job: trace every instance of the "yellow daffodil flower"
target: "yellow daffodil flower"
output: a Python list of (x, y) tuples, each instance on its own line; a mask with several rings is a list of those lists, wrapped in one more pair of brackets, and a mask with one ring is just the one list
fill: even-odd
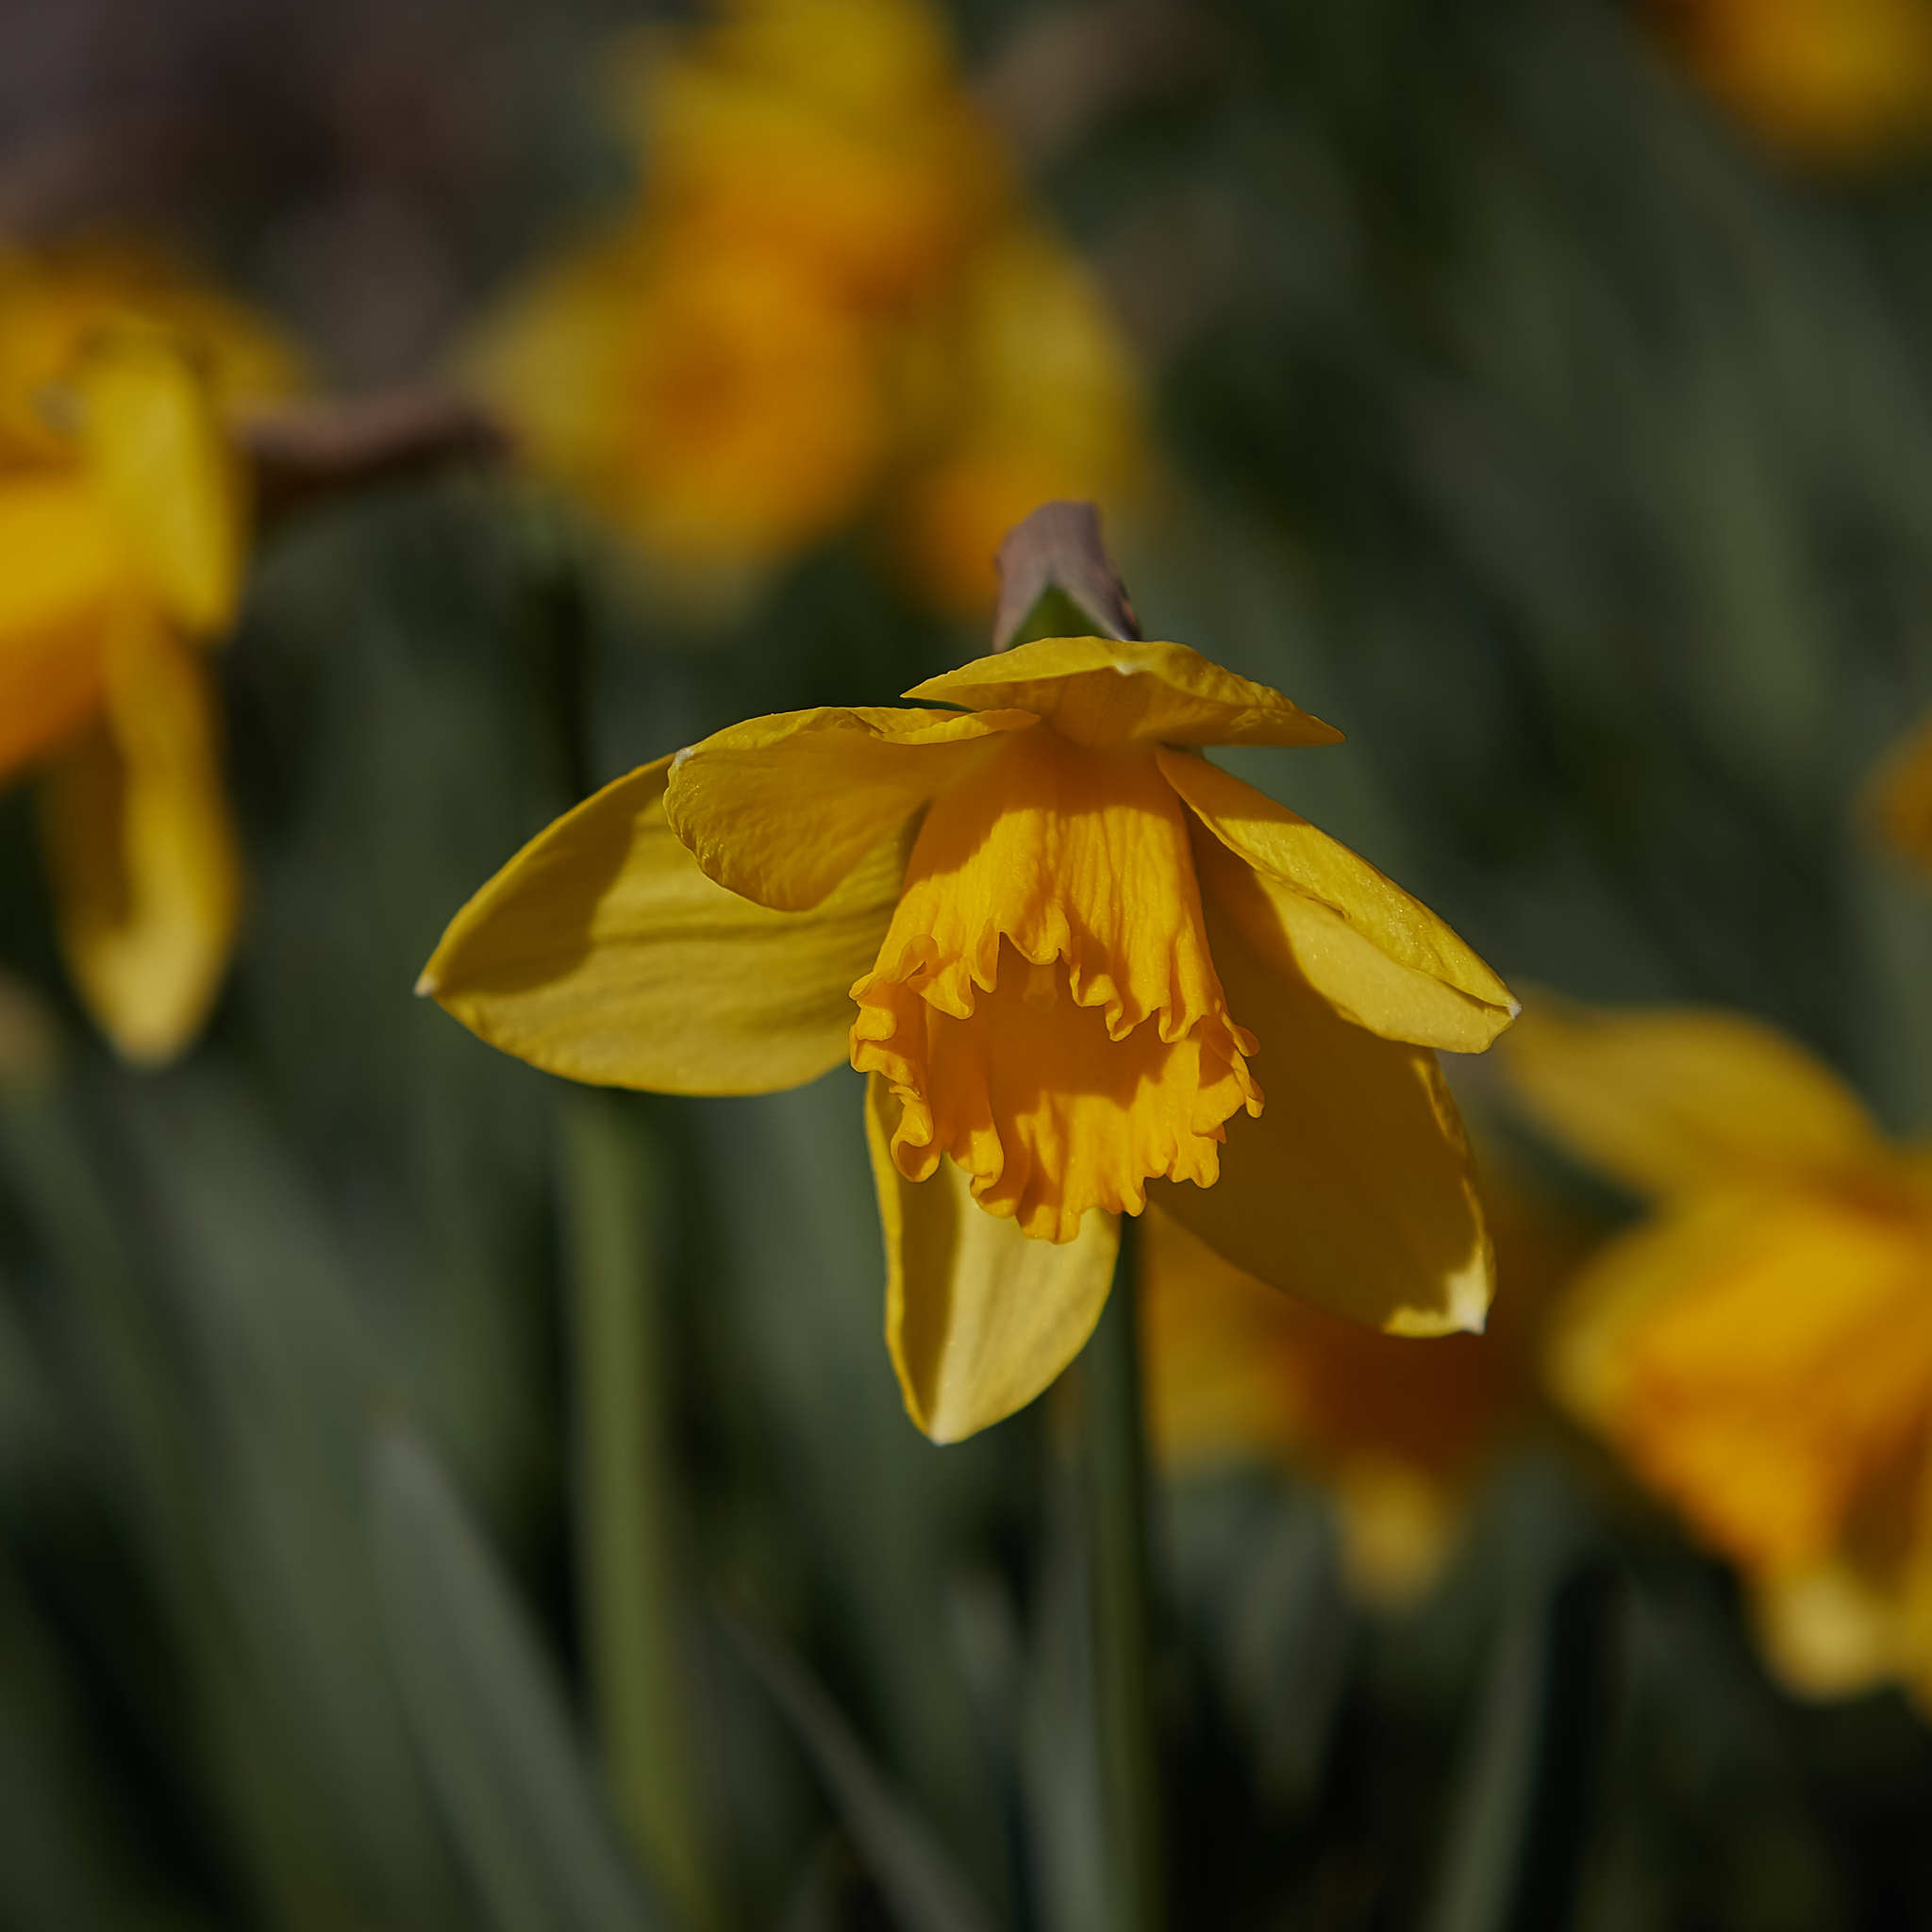
[(1673, 10), (1672, 23), (1690, 66), (1724, 105), (1774, 144), (1828, 164), (1862, 160), (1923, 140), (1932, 131), (1932, 10), (1921, 0), (1690, 0)]
[(960, 84), (941, 18), (921, 0), (733, 0), (701, 29), (653, 35), (624, 89), (638, 130), (644, 188), (634, 209), (532, 279), (483, 333), (473, 358), (476, 379), (534, 461), (635, 543), (661, 586), (692, 606), (729, 608), (804, 546), (866, 520), (885, 538), (886, 560), (935, 607), (962, 615), (991, 608), (998, 538), (1037, 501), (1062, 494), (1126, 501), (1145, 479), (1145, 413), (1134, 362), (1095, 286), (1024, 208), (999, 143)]
[(1550, 1213), (1489, 1175), (1484, 1193), (1496, 1250), (1499, 1296), (1484, 1334), (1452, 1336), (1426, 1347), (1338, 1317), (1304, 1300), (1284, 1296), (1231, 1265), (1166, 1214), (1149, 1212), (1138, 1255), (1150, 1424), (1161, 1464), (1176, 1473), (1257, 1459), (1320, 1476), (1331, 1486), (1339, 1507), (1345, 1574), (1359, 1597), (1381, 1606), (1410, 1602), (1432, 1583), (1450, 1551), (1473, 1484), (1533, 1407), (1532, 1338), (1552, 1286), (1572, 1269), (1581, 1245)]
[[(236, 846), (220, 779), (214, 698), (200, 650), (231, 624), (245, 554), (243, 481), (221, 418), (217, 383), (242, 382), (286, 368), (255, 327), (226, 328), (225, 305), (171, 280), (140, 256), (118, 275), (114, 256), (91, 251), (35, 263), (23, 254), (0, 255), (0, 779), (42, 770), (42, 823), (63, 950), (79, 994), (120, 1052), (139, 1063), (165, 1061), (192, 1039), (212, 1001), (232, 942), (240, 891)], [(180, 333), (190, 324), (214, 331), (206, 341)]]
[(1482, 1050), (1515, 1011), (1505, 986), (1444, 924), (1351, 852), (1201, 757), (1203, 744), (1317, 745), (1340, 735), (1273, 691), (1232, 675), (1179, 644), (1083, 637), (1038, 641), (927, 681), (906, 695), (961, 708), (826, 708), (752, 720), (617, 781), (538, 837), (457, 915), (421, 984), (483, 1039), (549, 1070), (585, 1080), (684, 1093), (752, 1093), (803, 1083), (846, 1058), (868, 1076), (867, 1120), (888, 1252), (888, 1338), (910, 1413), (938, 1441), (966, 1436), (1029, 1402), (1079, 1350), (1096, 1321), (1113, 1273), (1119, 1217), (1155, 1200), (1219, 1253), (1257, 1278), (1396, 1332), (1429, 1335), (1482, 1325), (1491, 1260), (1460, 1124), (1431, 1049)]
[(1540, 1006), (1523, 1023), (1507, 1065), (1532, 1111), (1583, 1159), (1658, 1205), (1654, 1218), (1604, 1251), (1554, 1318), (1551, 1366), (1557, 1393), (1751, 1581), (1771, 1661), (1796, 1689), (1829, 1695), (1892, 1674), (1932, 1697), (1932, 1168), (1923, 1152), (1889, 1145), (1854, 1094), (1810, 1055), (1769, 1029), (1731, 1015), (1688, 1009), (1614, 1015)]

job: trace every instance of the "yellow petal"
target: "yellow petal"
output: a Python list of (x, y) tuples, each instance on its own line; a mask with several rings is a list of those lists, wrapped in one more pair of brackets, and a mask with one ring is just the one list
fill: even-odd
[(1044, 1390), (1081, 1349), (1096, 1324), (1110, 1288), (1119, 1241), (1118, 1218), (1099, 1210), (1088, 1212), (1076, 1238), (1062, 1244), (1027, 1239), (1010, 1220), (995, 1218), (974, 1203), (967, 1175), (947, 1160), (923, 1182), (909, 1182), (898, 1172), (890, 1150), (899, 1105), (876, 1074), (867, 1081), (867, 1129), (888, 1256), (887, 1338), (908, 1413), (936, 1442), (957, 1441), (1013, 1413)]
[(179, 1053), (198, 1032), (216, 993), (231, 950), (240, 903), (240, 860), (219, 772), (217, 726), (207, 670), (154, 612), (142, 608), (124, 612), (108, 650), (107, 704), (101, 722), (50, 769), (46, 784), (44, 831), (63, 949), (77, 989), (98, 1023), (125, 1058), (157, 1065)]
[(1461, 1516), (1461, 1500), (1453, 1488), (1408, 1462), (1363, 1457), (1344, 1467), (1334, 1485), (1341, 1516), (1343, 1573), (1352, 1594), (1360, 1602), (1392, 1611), (1418, 1603), (1436, 1583), (1451, 1552)]
[(679, 753), (673, 761), (665, 806), (671, 824), (707, 875), (763, 908), (797, 912), (818, 905), (867, 853), (908, 820), (941, 790), (983, 765), (1003, 734), (1035, 724), (1025, 713), (1008, 712), (981, 717), (876, 708), (824, 708), (759, 718), (725, 729)]
[(774, 1091), (807, 1082), (845, 1058), (853, 1009), (848, 988), (874, 954), (895, 903), (904, 864), (904, 841), (891, 831), (813, 913), (775, 913), (732, 894), (707, 878), (668, 824), (663, 806), (669, 758), (612, 783), (538, 836), (461, 909), (438, 946), (419, 987), (487, 1041), (549, 1071), (590, 1082), (684, 1093), (743, 1093)]
[(1671, 1193), (1749, 1176), (1869, 1163), (1882, 1158), (1880, 1136), (1858, 1100), (1822, 1061), (1771, 1028), (1736, 1015), (1693, 1008), (1607, 1012), (1540, 996), (1503, 1049), (1507, 1072), (1524, 1101), (1544, 1126), (1585, 1160), (1639, 1192)]
[(1212, 1188), (1151, 1184), (1148, 1196), (1235, 1266), (1276, 1288), (1391, 1333), (1423, 1337), (1482, 1329), (1494, 1282), (1491, 1246), (1460, 1118), (1431, 1051), (1379, 1038), (1339, 1018), (1325, 998), (1294, 974), (1270, 968), (1209, 904), (1208, 924), (1212, 952), (1231, 1008), (1253, 1029), (1270, 1097), (1261, 1117), (1230, 1121)]
[(232, 624), (244, 560), (245, 526), (242, 474), (205, 377), (172, 334), (124, 325), (102, 340), (86, 356), (76, 375), (82, 441), (92, 475), (164, 610), (185, 630), (205, 637), (221, 633)]
[(1784, 1571), (1823, 1561), (1863, 1495), (1891, 1482), (1918, 1446), (1932, 1400), (1932, 1307), (1924, 1290), (1931, 1258), (1921, 1221), (1908, 1206), (1826, 1189), (1736, 1190), (1713, 1191), (1612, 1245), (1585, 1273), (1550, 1328), (1551, 1377), (1559, 1396), (1618, 1446), (1651, 1485), (1672, 1500), (1712, 1543), (1747, 1564)]
[(1847, 1563), (1829, 1561), (1762, 1578), (1753, 1593), (1754, 1621), (1759, 1642), (1774, 1673), (1787, 1687), (1801, 1696), (1834, 1700), (1858, 1694), (1904, 1671), (1906, 1659), (1900, 1603)]
[(88, 483), (76, 476), (58, 475), (8, 481), (0, 491), (0, 779), (76, 733), (101, 700), (102, 641), (122, 583), (122, 556), (113, 526)]
[(1265, 962), (1297, 970), (1345, 1018), (1388, 1039), (1458, 1052), (1482, 1052), (1520, 1010), (1505, 984), (1443, 921), (1364, 860), (1291, 811), (1201, 758), (1162, 749), (1159, 768), (1213, 838), (1194, 841), (1204, 894), (1211, 894)]
[(1149, 743), (1308, 745), (1339, 742), (1342, 735), (1271, 689), (1234, 675), (1180, 643), (1081, 637), (1040, 640), (979, 659), (912, 688), (906, 697), (944, 701), (977, 712), (1013, 708), (1049, 718), (1060, 733), (1085, 744)]

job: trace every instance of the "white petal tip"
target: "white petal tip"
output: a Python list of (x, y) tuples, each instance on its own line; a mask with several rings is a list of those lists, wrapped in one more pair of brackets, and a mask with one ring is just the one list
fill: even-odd
[(435, 997), (440, 990), (441, 982), (431, 971), (425, 968), (414, 985), (413, 991), (416, 997)]

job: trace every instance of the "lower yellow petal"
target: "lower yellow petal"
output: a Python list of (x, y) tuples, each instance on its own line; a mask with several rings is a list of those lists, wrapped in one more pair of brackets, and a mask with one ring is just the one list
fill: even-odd
[(1079, 1351), (1096, 1324), (1111, 1283), (1119, 1240), (1119, 1221), (1104, 1211), (1089, 1212), (1074, 1240), (1059, 1244), (1027, 1240), (1013, 1223), (979, 1211), (962, 1170), (944, 1160), (925, 1181), (908, 1182), (892, 1159), (891, 1142), (899, 1103), (876, 1074), (867, 1082), (867, 1129), (888, 1256), (887, 1338), (909, 1414), (934, 1441), (956, 1441), (1012, 1414), (1044, 1390)]
[(219, 771), (217, 724), (207, 670), (156, 613), (124, 611), (108, 651), (107, 705), (100, 723), (50, 768), (45, 788), (44, 832), (63, 949), (77, 988), (100, 1025), (125, 1058), (142, 1064), (158, 1064), (177, 1055), (200, 1030), (227, 963), (240, 910), (240, 859)]
[(1836, 1700), (1857, 1694), (1905, 1672), (1907, 1660), (1902, 1606), (1895, 1592), (1879, 1588), (1846, 1563), (1829, 1561), (1761, 1578), (1753, 1593), (1754, 1621), (1760, 1644), (1777, 1678), (1800, 1696)]
[(1615, 1243), (1587, 1272), (1551, 1326), (1552, 1375), (1559, 1395), (1620, 1448), (1651, 1486), (1672, 1500), (1712, 1543), (1750, 1566), (1790, 1571), (1824, 1559), (1868, 1495), (1897, 1482), (1932, 1412), (1932, 1307), (1924, 1291), (1932, 1256), (1912, 1211), (1823, 1190), (1776, 1192), (1742, 1190), (1714, 1193)]
[(741, 896), (774, 909), (796, 912), (819, 905), (862, 857), (942, 790), (985, 766), (1004, 734), (1028, 729), (1036, 721), (1018, 711), (976, 716), (878, 708), (823, 708), (754, 719), (712, 735), (674, 758), (665, 803), (670, 822), (707, 874)]
[(1349, 849), (1243, 782), (1199, 757), (1163, 749), (1159, 767), (1211, 837), (1196, 841), (1202, 884), (1264, 960), (1299, 972), (1344, 1017), (1388, 1039), (1458, 1052), (1480, 1052), (1508, 1024), (1518, 1009), (1507, 987), (1443, 921)]
[(1322, 993), (1293, 974), (1272, 970), (1210, 907), (1208, 930), (1229, 1004), (1253, 1026), (1271, 1096), (1259, 1119), (1232, 1121), (1221, 1152), (1219, 1182), (1209, 1189), (1155, 1185), (1148, 1196), (1232, 1264), (1272, 1286), (1396, 1335), (1430, 1336), (1482, 1329), (1493, 1287), (1493, 1262), (1470, 1155), (1454, 1101), (1430, 1051), (1380, 1038), (1341, 1019)]
[(669, 758), (612, 783), (538, 836), (459, 911), (425, 969), (420, 988), (489, 1042), (554, 1073), (585, 1081), (680, 1093), (751, 1093), (797, 1086), (844, 1058), (852, 1013), (849, 985), (875, 951), (897, 898), (906, 845), (891, 831), (820, 907), (807, 913), (772, 912), (712, 883), (674, 832), (663, 809)]
[(57, 474), (0, 486), (0, 779), (75, 735), (101, 701), (103, 639), (124, 580), (124, 558), (113, 525), (84, 477)]
[(1541, 996), (1501, 1051), (1511, 1083), (1536, 1117), (1581, 1158), (1639, 1192), (1670, 1193), (1758, 1176), (1867, 1164), (1880, 1158), (1880, 1136), (1858, 1099), (1825, 1064), (1766, 1025), (1723, 1011), (1685, 1008), (1619, 1011), (1594, 1009)]
[(193, 635), (213, 636), (230, 626), (239, 596), (245, 552), (244, 477), (205, 375), (172, 332), (128, 325), (118, 325), (89, 349), (75, 378), (88, 467), (163, 608), (175, 624)]

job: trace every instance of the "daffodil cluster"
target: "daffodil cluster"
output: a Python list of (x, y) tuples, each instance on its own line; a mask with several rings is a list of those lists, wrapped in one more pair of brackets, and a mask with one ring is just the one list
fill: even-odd
[(1932, 1698), (1932, 1167), (1924, 1151), (1887, 1142), (1855, 1094), (1808, 1053), (1767, 1028), (1729, 1014), (1691, 1009), (1605, 1014), (1537, 1004), (1512, 1041), (1507, 1065), (1531, 1111), (1584, 1160), (1656, 1204), (1654, 1215), (1593, 1261), (1554, 1318), (1549, 1359), (1557, 1391), (1750, 1581), (1769, 1657), (1797, 1689), (1834, 1695), (1891, 1676)]
[(920, 0), (734, 0), (707, 25), (649, 44), (628, 88), (644, 188), (631, 213), (540, 275), (486, 332), (476, 358), (481, 381), (536, 459), (631, 538), (659, 575), (689, 593), (727, 593), (815, 541), (866, 517), (905, 578), (941, 608), (970, 613), (991, 606), (993, 554), (1005, 530), (1045, 498), (1098, 495), (1118, 506), (1139, 487), (1144, 466), (1138, 374), (1094, 285), (1016, 192), (1006, 155), (959, 86), (941, 23)]
[(1516, 1010), (1504, 985), (1447, 926), (1361, 858), (1202, 757), (1204, 744), (1315, 745), (1340, 735), (1287, 700), (1176, 644), (1075, 636), (1028, 643), (927, 681), (906, 695), (958, 708), (824, 708), (751, 720), (618, 780), (541, 835), (458, 914), (424, 974), (423, 989), (494, 1045), (575, 1078), (684, 1093), (751, 1093), (799, 1084), (847, 1059), (868, 1077), (866, 1114), (888, 1257), (888, 1337), (910, 1414), (935, 1439), (964, 1437), (1030, 1401), (1083, 1345), (1109, 1291), (1122, 1217), (1157, 1206), (1245, 1274), (1374, 1324), (1413, 1336), (1480, 1327), (1491, 1294), (1491, 1254), (1463, 1133), (1432, 1050), (1481, 1051)]
[(225, 405), (287, 387), (292, 366), (269, 333), (243, 312), (138, 252), (106, 247), (55, 253), (0, 251), (0, 783), (32, 770), (42, 776), (43, 830), (63, 948), (77, 991), (125, 1056), (146, 1063), (170, 1058), (195, 1035), (217, 990), (233, 939), (239, 898), (238, 853), (220, 778), (215, 700), (204, 653), (232, 624), (246, 551), (245, 484), (222, 416)]

